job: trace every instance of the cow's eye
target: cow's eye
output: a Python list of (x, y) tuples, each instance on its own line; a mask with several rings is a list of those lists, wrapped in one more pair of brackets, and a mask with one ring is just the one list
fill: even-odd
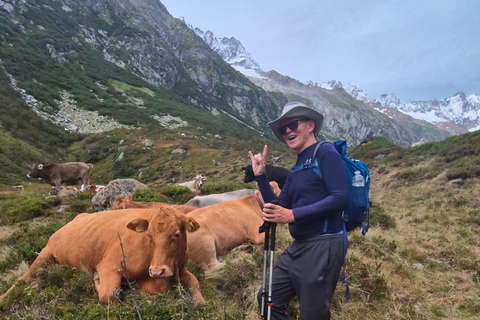
[(150, 234), (147, 232), (146, 234), (148, 238), (149, 236), (150, 240), (152, 238)]

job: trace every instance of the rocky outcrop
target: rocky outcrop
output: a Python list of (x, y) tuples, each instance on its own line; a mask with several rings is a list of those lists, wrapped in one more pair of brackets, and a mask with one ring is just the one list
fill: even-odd
[(114, 201), (116, 197), (124, 198), (125, 196), (134, 194), (137, 189), (147, 189), (148, 187), (144, 184), (134, 179), (119, 179), (110, 181), (106, 187), (98, 192), (92, 199), (92, 206), (95, 212), (109, 210)]

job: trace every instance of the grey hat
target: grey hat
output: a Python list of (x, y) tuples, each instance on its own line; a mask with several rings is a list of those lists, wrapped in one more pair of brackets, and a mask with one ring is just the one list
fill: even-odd
[(311, 108), (307, 106), (300, 102), (288, 102), (283, 108), (282, 115), (277, 119), (269, 123), (268, 124), (275, 135), (281, 142), (286, 143), (281, 134), (279, 134), (278, 129), (281, 125), (282, 120), (286, 118), (298, 117), (302, 117), (307, 118), (314, 121), (315, 125), (314, 133), (317, 134), (319, 133), (323, 122), (323, 115)]

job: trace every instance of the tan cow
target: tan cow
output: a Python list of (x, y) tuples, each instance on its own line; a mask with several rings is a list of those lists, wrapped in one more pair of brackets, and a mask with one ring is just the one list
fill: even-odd
[[(77, 196), (79, 193), (78, 189), (73, 186), (61, 186), (59, 190), (58, 191), (57, 196), (60, 197)], [(53, 187), (51, 188), (56, 188), (54, 187)]]
[[(200, 291), (198, 281), (185, 267), (188, 259), (187, 242), (187, 232), (195, 233), (200, 226), (192, 217), (188, 217), (173, 208), (164, 207), (148, 209), (128, 209), (120, 211), (103, 211), (92, 214), (82, 213), (52, 235), (47, 244), (24, 275), (18, 279), (28, 281), (37, 276), (40, 269), (51, 263), (65, 264), (71, 267), (84, 268), (95, 272), (94, 277), (95, 287), (101, 303), (105, 304), (109, 302), (111, 297), (120, 286), (122, 278), (126, 278), (122, 266), (122, 261), (125, 257), (126, 273), (130, 281), (135, 281), (143, 292), (154, 294), (169, 291), (167, 280), (178, 278), (184, 287), (189, 291), (196, 302), (205, 303)], [(0, 304), (16, 286), (14, 284), (4, 295), (0, 296)], [(124, 251), (124, 257), (122, 253), (122, 246)]]
[[(186, 216), (194, 219), (202, 226), (200, 230), (188, 236), (189, 259), (197, 264), (207, 275), (218, 269), (223, 267), (224, 263), (220, 263), (217, 258), (226, 254), (233, 249), (245, 243), (249, 240), (254, 244), (259, 244), (264, 242), (264, 234), (258, 234), (259, 227), (263, 225), (262, 210), (262, 205), (255, 195), (249, 195), (242, 198), (223, 202), (200, 208), (189, 213)], [(275, 193), (278, 195), (280, 190), (274, 181), (271, 184)]]
[(142, 202), (132, 201), (132, 195), (128, 195), (123, 199), (116, 197), (110, 209), (111, 210), (120, 210), (130, 208), (151, 208), (160, 206), (161, 207), (172, 207), (176, 209), (185, 214), (198, 208), (196, 207), (184, 205), (172, 205), (159, 202)]
[(204, 175), (196, 175), (194, 179), (191, 181), (181, 183), (177, 183), (178, 186), (183, 186), (189, 188), (194, 194), (198, 194), (200, 190), (203, 185), (203, 181), (207, 179), (208, 178)]

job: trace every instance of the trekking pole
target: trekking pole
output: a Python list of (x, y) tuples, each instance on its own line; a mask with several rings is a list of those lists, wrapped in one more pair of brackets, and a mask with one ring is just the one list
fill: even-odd
[(262, 290), (261, 312), (261, 319), (264, 319), (266, 294), (266, 278), (267, 260), (267, 256), (269, 248), (269, 239), (270, 227), (270, 223), (266, 222), (265, 221), (263, 225), (259, 227), (259, 233), (261, 233), (265, 232), (264, 249), (264, 262), (263, 269)]
[[(271, 320), (271, 309), (273, 305), (272, 300), (272, 292), (273, 270), (273, 265), (275, 246), (276, 226), (278, 225), (275, 223), (271, 223), (270, 226), (271, 230), (270, 245), (270, 261), (269, 282), (269, 286), (267, 302), (267, 320)], [(272, 204), (279, 205), (279, 204), (278, 200), (275, 200), (271, 201)]]
[(267, 303), (268, 308), (267, 313), (267, 320), (271, 320), (271, 309), (273, 305), (272, 300), (272, 290), (273, 268), (273, 264), (275, 247), (275, 243), (276, 223), (272, 223), (271, 226), (271, 230), (270, 257), (270, 262), (269, 283), (269, 287)]

